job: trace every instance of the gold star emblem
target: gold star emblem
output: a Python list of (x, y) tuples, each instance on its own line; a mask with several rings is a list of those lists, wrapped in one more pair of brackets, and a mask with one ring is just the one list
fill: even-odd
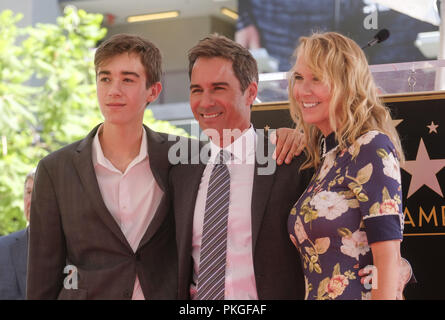
[(268, 126), (267, 124), (264, 128), (267, 133), (270, 128), (269, 124)]
[(405, 161), (403, 168), (406, 171), (412, 176), (409, 187), (407, 199), (424, 185), (428, 187), (442, 197), (443, 195), (436, 174), (440, 171), (445, 167), (445, 159), (430, 159), (427, 150), (423, 141), (421, 138), (416, 158), (416, 160), (410, 161)]
[(431, 134), (433, 132), (437, 134), (437, 130), (436, 130), (439, 125), (434, 124), (433, 120), (430, 125), (429, 125), (425, 127), (429, 128), (429, 133)]

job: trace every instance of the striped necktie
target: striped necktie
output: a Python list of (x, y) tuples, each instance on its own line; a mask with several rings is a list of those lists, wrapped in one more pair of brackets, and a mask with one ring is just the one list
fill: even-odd
[(214, 166), (210, 177), (207, 195), (204, 217), (202, 239), (200, 251), (200, 257), (197, 290), (197, 300), (224, 300), (225, 294), (225, 276), (226, 258), (227, 236), (227, 225), (230, 194), (230, 174), (225, 164), (231, 155), (228, 151), (221, 150), (219, 154), (219, 161)]

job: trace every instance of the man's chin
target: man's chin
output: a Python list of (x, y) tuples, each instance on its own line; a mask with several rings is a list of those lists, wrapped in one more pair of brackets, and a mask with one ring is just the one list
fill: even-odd
[(201, 129), (202, 129), (204, 134), (210, 138), (208, 139), (215, 140), (213, 141), (219, 140), (222, 135), (222, 129), (216, 128), (217, 127), (212, 127), (204, 126), (200, 125)]

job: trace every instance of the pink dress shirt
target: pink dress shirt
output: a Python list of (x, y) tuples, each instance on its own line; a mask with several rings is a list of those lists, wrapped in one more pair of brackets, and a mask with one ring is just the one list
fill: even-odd
[[(144, 129), (139, 153), (128, 166), (123, 173), (114, 167), (112, 163), (104, 156), (99, 139), (99, 134), (102, 130), (102, 125), (98, 130), (92, 144), (92, 157), (94, 168), (102, 197), (106, 206), (125, 236), (129, 244), (133, 250), (135, 252), (153, 217), (159, 205), (163, 192), (158, 185), (152, 173), (149, 163), (147, 148), (147, 139), (145, 129)], [(136, 275), (132, 299), (135, 300), (145, 300), (138, 277)]]
[[(227, 164), (230, 175), (230, 197), (227, 236), (225, 295), (226, 300), (258, 300), (253, 263), (252, 243), (251, 205), (255, 162), (255, 147), (256, 135), (252, 125), (246, 132), (225, 149), (233, 154), (233, 158)], [(192, 250), (192, 255), (194, 263), (193, 279), (195, 284), (191, 285), (190, 291), (192, 300), (196, 294), (197, 277), (199, 269), (199, 260), (206, 198), (210, 175), (216, 158), (221, 148), (211, 142), (211, 157), (203, 173), (195, 206), (193, 227)]]

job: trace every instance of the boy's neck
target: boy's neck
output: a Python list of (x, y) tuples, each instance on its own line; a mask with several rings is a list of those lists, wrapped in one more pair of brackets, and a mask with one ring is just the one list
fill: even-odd
[(125, 127), (105, 122), (102, 127), (102, 130), (99, 134), (99, 139), (104, 156), (120, 171), (124, 172), (133, 159), (139, 154), (143, 131), (142, 123), (139, 127), (133, 126), (127, 126)]

